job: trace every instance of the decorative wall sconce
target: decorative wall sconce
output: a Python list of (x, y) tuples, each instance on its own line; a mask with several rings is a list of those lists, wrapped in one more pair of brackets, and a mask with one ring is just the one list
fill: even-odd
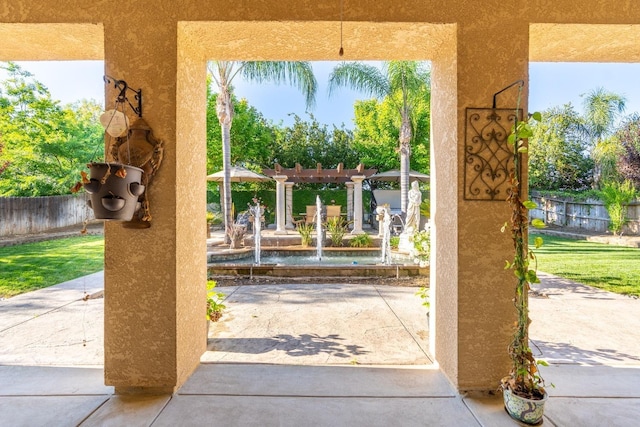
[(496, 96), (515, 85), (524, 85), (524, 81), (520, 80), (515, 82), (494, 94), (492, 108), (467, 108), (465, 122), (465, 139), (464, 162), (465, 166), (464, 183), (464, 200), (482, 200), (486, 201), (499, 200), (504, 201), (508, 197), (509, 181), (509, 175), (513, 168), (513, 155), (507, 141), (512, 128), (517, 120), (522, 118), (522, 109), (496, 109)]

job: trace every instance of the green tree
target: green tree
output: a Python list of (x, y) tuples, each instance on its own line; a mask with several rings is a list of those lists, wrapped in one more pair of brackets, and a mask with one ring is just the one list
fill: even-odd
[(52, 99), (46, 87), (34, 79), (32, 74), (13, 63), (9, 62), (2, 67), (8, 74), (7, 79), (2, 82), (0, 90), (0, 132), (4, 146), (4, 150), (0, 164), (6, 168), (0, 177), (0, 196), (35, 196), (67, 194), (78, 179), (80, 170), (104, 147), (103, 132), (99, 122), (100, 106), (91, 101), (83, 101), (73, 105), (62, 107), (59, 102)]
[(210, 75), (218, 90), (218, 96), (216, 100), (216, 113), (222, 129), (222, 155), (224, 175), (223, 185), (224, 201), (225, 228), (228, 229), (232, 223), (230, 174), (231, 160), (231, 138), (230, 133), (234, 113), (232, 94), (233, 90), (232, 83), (235, 77), (239, 75), (245, 79), (258, 82), (271, 82), (280, 83), (285, 82), (295, 85), (303, 92), (308, 108), (314, 104), (317, 85), (311, 66), (309, 62), (266, 61), (262, 62), (242, 61), (212, 61), (207, 65)]
[(529, 184), (531, 188), (542, 190), (573, 190), (580, 191), (590, 188), (592, 181), (593, 162), (588, 153), (589, 148), (583, 137), (583, 120), (570, 103), (561, 107), (557, 107), (544, 111), (541, 115), (541, 121), (532, 126), (533, 135), (529, 140)]
[(329, 86), (330, 94), (340, 87), (347, 86), (381, 100), (388, 100), (394, 107), (399, 120), (398, 127), (399, 131), (398, 135), (400, 159), (401, 181), (401, 201), (402, 211), (406, 210), (409, 179), (410, 158), (415, 126), (414, 119), (414, 110), (417, 102), (430, 94), (429, 88), (430, 74), (424, 63), (415, 61), (390, 61), (384, 63), (382, 69), (358, 62), (342, 63), (335, 67), (329, 78)]
[[(354, 107), (356, 129), (354, 133), (354, 148), (361, 156), (360, 161), (366, 165), (382, 171), (399, 168), (400, 164), (397, 152), (399, 133), (397, 113), (392, 102), (387, 99), (380, 101), (373, 99), (364, 101), (357, 101)], [(428, 102), (430, 97), (426, 93), (424, 97), (419, 97), (414, 105), (413, 116), (414, 128), (410, 166), (413, 169), (428, 173), (430, 169), (429, 160), (430, 111)]]
[(640, 190), (640, 116), (636, 113), (625, 120), (615, 135), (616, 147), (616, 162), (620, 177), (633, 183), (636, 189)]
[(318, 163), (325, 169), (335, 168), (342, 162), (345, 168), (355, 167), (358, 161), (358, 156), (352, 147), (353, 135), (344, 125), (340, 128), (334, 126), (331, 131), (327, 125), (321, 125), (311, 113), (309, 121), (305, 121), (295, 113), (293, 126), (282, 128), (278, 134), (276, 152), (273, 161), (278, 163), (285, 167), (294, 167), (297, 162), (304, 168), (315, 168)]
[[(234, 117), (234, 124), (230, 132), (230, 160), (232, 165), (240, 163), (252, 170), (257, 170), (261, 167), (271, 164), (275, 155), (276, 127), (266, 120), (262, 114), (245, 99), (238, 100), (233, 97)], [(207, 174), (217, 172), (223, 168), (223, 160), (221, 140), (222, 130), (215, 109), (218, 94), (210, 91), (208, 95), (207, 118)]]
[(593, 90), (585, 95), (584, 104), (585, 111), (584, 118), (584, 122), (586, 134), (591, 144), (591, 152), (592, 156), (596, 161), (594, 171), (594, 183), (597, 187), (603, 180), (602, 174), (604, 166), (603, 161), (606, 161), (609, 157), (601, 155), (611, 151), (611, 148), (601, 146), (609, 143), (608, 139), (611, 137), (615, 129), (615, 125), (616, 121), (626, 108), (626, 99), (622, 96), (606, 90), (600, 87)]

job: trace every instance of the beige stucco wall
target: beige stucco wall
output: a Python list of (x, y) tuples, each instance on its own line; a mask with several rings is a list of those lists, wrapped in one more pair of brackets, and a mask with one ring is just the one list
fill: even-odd
[[(301, 60), (412, 59), (433, 60), (433, 89), (432, 154), (434, 238), (433, 295), (433, 349), (444, 372), (458, 389), (494, 389), (507, 366), (506, 349), (513, 317), (510, 274), (502, 270), (503, 261), (510, 257), (508, 240), (497, 231), (507, 215), (505, 203), (463, 201), (464, 108), (490, 106), (492, 94), (517, 79), (527, 79), (528, 60), (560, 61), (573, 60), (638, 61), (640, 14), (633, 1), (595, 0), (509, 2), (492, 0), (434, 1), (346, 0), (344, 4), (344, 58), (339, 58), (339, 2), (323, 0), (263, 0), (250, 2), (196, 1), (98, 2), (87, 0), (16, 0), (0, 6), (0, 59), (105, 59), (106, 73), (143, 89), (145, 119), (165, 145), (164, 163), (149, 190), (153, 222), (151, 229), (133, 230), (113, 222), (106, 225), (105, 280), (105, 378), (121, 392), (174, 390), (192, 373), (205, 347), (204, 301), (204, 203), (205, 197), (204, 66), (207, 58)], [(500, 98), (502, 107), (514, 106), (513, 91)], [(107, 106), (113, 105), (112, 88), (107, 95)]]

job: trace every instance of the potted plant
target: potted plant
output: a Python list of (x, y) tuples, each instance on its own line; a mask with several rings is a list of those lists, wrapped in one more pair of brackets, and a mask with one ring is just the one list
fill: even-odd
[(107, 144), (106, 151), (108, 159), (104, 162), (92, 162), (87, 165), (90, 174), (81, 171), (81, 181), (74, 186), (71, 192), (76, 192), (83, 188), (89, 193), (90, 199), (87, 203), (93, 210), (96, 219), (125, 221), (131, 221), (135, 213), (139, 211), (140, 228), (150, 227), (151, 218), (149, 204), (145, 190), (159, 167), (163, 157), (163, 143), (154, 137), (150, 128), (142, 118), (141, 107), (141, 90), (135, 91), (138, 107), (132, 107), (138, 118), (131, 126), (125, 112), (125, 104), (131, 105), (126, 95), (129, 88), (126, 82), (105, 76), (105, 82), (112, 83), (121, 91), (117, 97), (115, 108), (102, 114), (100, 120), (104, 127)]
[(132, 166), (119, 163), (90, 163), (86, 165), (91, 173), (87, 175), (85, 171), (81, 172), (82, 180), (82, 185), (90, 196), (88, 203), (89, 207), (93, 209), (95, 218), (97, 219), (130, 221), (141, 205), (138, 201), (138, 197), (144, 192), (146, 186), (142, 184), (142, 169)]
[[(535, 425), (542, 421), (544, 406), (548, 396), (544, 388), (544, 382), (538, 370), (538, 365), (547, 365), (542, 361), (536, 361), (529, 346), (529, 311), (528, 294), (531, 283), (539, 283), (535, 268), (531, 268), (531, 263), (536, 261), (535, 255), (528, 245), (528, 210), (537, 206), (531, 200), (522, 200), (522, 183), (521, 155), (527, 151), (524, 139), (531, 137), (532, 132), (529, 120), (518, 121), (517, 120), (508, 139), (512, 154), (514, 167), (509, 176), (510, 189), (507, 200), (511, 210), (511, 220), (503, 225), (502, 232), (509, 232), (513, 242), (514, 252), (513, 261), (507, 261), (504, 269), (512, 269), (515, 275), (514, 302), (517, 316), (513, 338), (508, 347), (511, 364), (510, 374), (501, 380), (505, 409), (513, 418), (524, 423)], [(533, 220), (532, 225), (537, 228), (544, 227), (542, 220)], [(542, 246), (542, 239), (538, 237), (535, 241), (535, 248)], [(531, 117), (538, 122), (541, 118), (540, 113), (534, 113)]]
[(206, 213), (207, 233), (207, 238), (211, 237), (211, 231), (212, 223), (213, 225), (215, 219), (215, 215), (213, 212), (207, 211)]
[(301, 238), (301, 244), (303, 247), (307, 247), (311, 245), (312, 241), (312, 235), (314, 228), (313, 223), (306, 223), (302, 222), (302, 223), (297, 224), (296, 229), (299, 234), (300, 234)]

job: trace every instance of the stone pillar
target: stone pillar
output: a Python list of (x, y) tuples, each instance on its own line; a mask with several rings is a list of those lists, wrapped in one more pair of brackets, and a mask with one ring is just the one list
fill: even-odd
[(366, 177), (362, 175), (352, 176), (351, 178), (354, 184), (353, 211), (353, 228), (350, 234), (364, 234), (362, 227), (363, 218), (362, 199), (362, 182)]
[(353, 220), (353, 201), (354, 183), (352, 182), (348, 182), (346, 183), (347, 193), (347, 221), (350, 221), (349, 222)]
[(285, 212), (286, 208), (285, 203), (285, 182), (288, 177), (283, 175), (277, 175), (272, 177), (276, 180), (276, 230), (273, 234), (287, 234), (285, 227)]
[(294, 183), (290, 182), (285, 182), (286, 204), (286, 215), (285, 228), (290, 229), (294, 229), (293, 218), (293, 187)]

